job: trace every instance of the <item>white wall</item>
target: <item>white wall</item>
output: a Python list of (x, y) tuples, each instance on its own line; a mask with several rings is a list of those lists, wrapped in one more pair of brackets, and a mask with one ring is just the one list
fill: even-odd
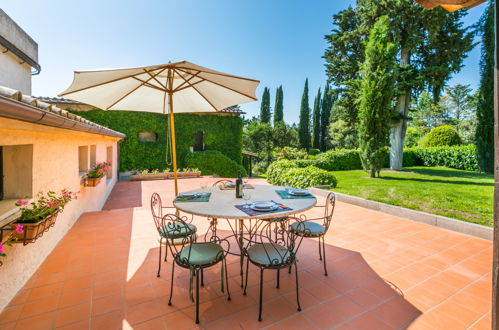
[(56, 225), (34, 243), (26, 245), (16, 244), (11, 248), (6, 246), (5, 251), (8, 257), (2, 257), (3, 264), (0, 268), (0, 310), (4, 308), (37, 269), (42, 262), (70, 229), (83, 212), (96, 211), (101, 209), (117, 180), (117, 166), (112, 166), (113, 178), (108, 181), (104, 179), (95, 187), (82, 187), (79, 174), (78, 147), (82, 145), (96, 145), (96, 161), (103, 161), (107, 159), (107, 147), (113, 146), (113, 164), (117, 164), (117, 138), (43, 126), (8, 119), (0, 118), (0, 145), (14, 145), (33, 144), (33, 196), (40, 191), (46, 192), (52, 190), (57, 192), (64, 188), (80, 192), (78, 199), (69, 203), (57, 219)]

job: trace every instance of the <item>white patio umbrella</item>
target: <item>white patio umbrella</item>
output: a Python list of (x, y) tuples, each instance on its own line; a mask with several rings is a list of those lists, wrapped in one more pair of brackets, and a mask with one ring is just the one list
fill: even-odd
[(213, 70), (185, 61), (160, 65), (133, 68), (86, 71), (75, 71), (73, 83), (63, 92), (59, 96), (92, 105), (104, 110), (124, 110), (149, 112), (169, 114), (169, 120), (175, 188), (175, 194), (178, 194), (176, 147), (175, 140), (174, 113), (216, 112), (231, 106), (257, 100), (255, 92), (260, 81), (247, 78), (240, 77)]

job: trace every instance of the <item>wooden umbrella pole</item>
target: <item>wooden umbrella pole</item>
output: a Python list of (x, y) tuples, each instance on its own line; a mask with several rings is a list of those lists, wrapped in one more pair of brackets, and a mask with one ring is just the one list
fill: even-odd
[(171, 91), (168, 95), (169, 105), (170, 126), (171, 142), (171, 146), (173, 155), (172, 159), (173, 163), (174, 183), (175, 191), (175, 196), (179, 195), (178, 194), (177, 170), (177, 160), (176, 151), (175, 130), (174, 117), (172, 99), (173, 99)]

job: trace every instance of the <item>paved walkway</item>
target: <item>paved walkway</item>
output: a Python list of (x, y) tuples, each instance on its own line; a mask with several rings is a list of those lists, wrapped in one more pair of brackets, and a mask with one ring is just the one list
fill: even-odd
[[(293, 275), (281, 274), (281, 289), (275, 289), (275, 273), (267, 270), (265, 278), (263, 323), (257, 322), (258, 302), (258, 276), (253, 267), (250, 277), (249, 296), (242, 296), (239, 285), (239, 264), (236, 258), (229, 259), (230, 284), (233, 300), (229, 303), (220, 291), (220, 268), (214, 267), (205, 273), (206, 286), (201, 291), (201, 327), (216, 329), (247, 329), (260, 327), (294, 329), (336, 328), (349, 329), (463, 329), (490, 329), (492, 246), (490, 242), (344, 203), (338, 203), (332, 226), (326, 238), (326, 248), (329, 276), (323, 274), (316, 241), (306, 240), (299, 253), (302, 312), (296, 312)], [(146, 182), (118, 182), (103, 211), (84, 214), (0, 316), (0, 329), (47, 329), (60, 327), (69, 329), (194, 329), (194, 305), (188, 298), (188, 272), (176, 269), (173, 306), (167, 306), (172, 261), (162, 262), (162, 277), (156, 278), (158, 251), (157, 236), (149, 210), (149, 197), (156, 191), (167, 201), (172, 201), (172, 181), (150, 181)], [(201, 180), (213, 182), (212, 178), (180, 180), (180, 190), (199, 188)], [(207, 229), (207, 220), (197, 217), (194, 221), (201, 232)], [(309, 214), (318, 213), (320, 209), (313, 209)]]

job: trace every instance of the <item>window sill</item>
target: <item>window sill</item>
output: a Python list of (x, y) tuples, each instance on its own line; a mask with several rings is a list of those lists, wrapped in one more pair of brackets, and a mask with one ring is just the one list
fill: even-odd
[(8, 199), (6, 200), (0, 200), (0, 227), (9, 223), (16, 219), (16, 218), (20, 216), (20, 211), (19, 207), (15, 205), (15, 204), (17, 200), (13, 199)]

